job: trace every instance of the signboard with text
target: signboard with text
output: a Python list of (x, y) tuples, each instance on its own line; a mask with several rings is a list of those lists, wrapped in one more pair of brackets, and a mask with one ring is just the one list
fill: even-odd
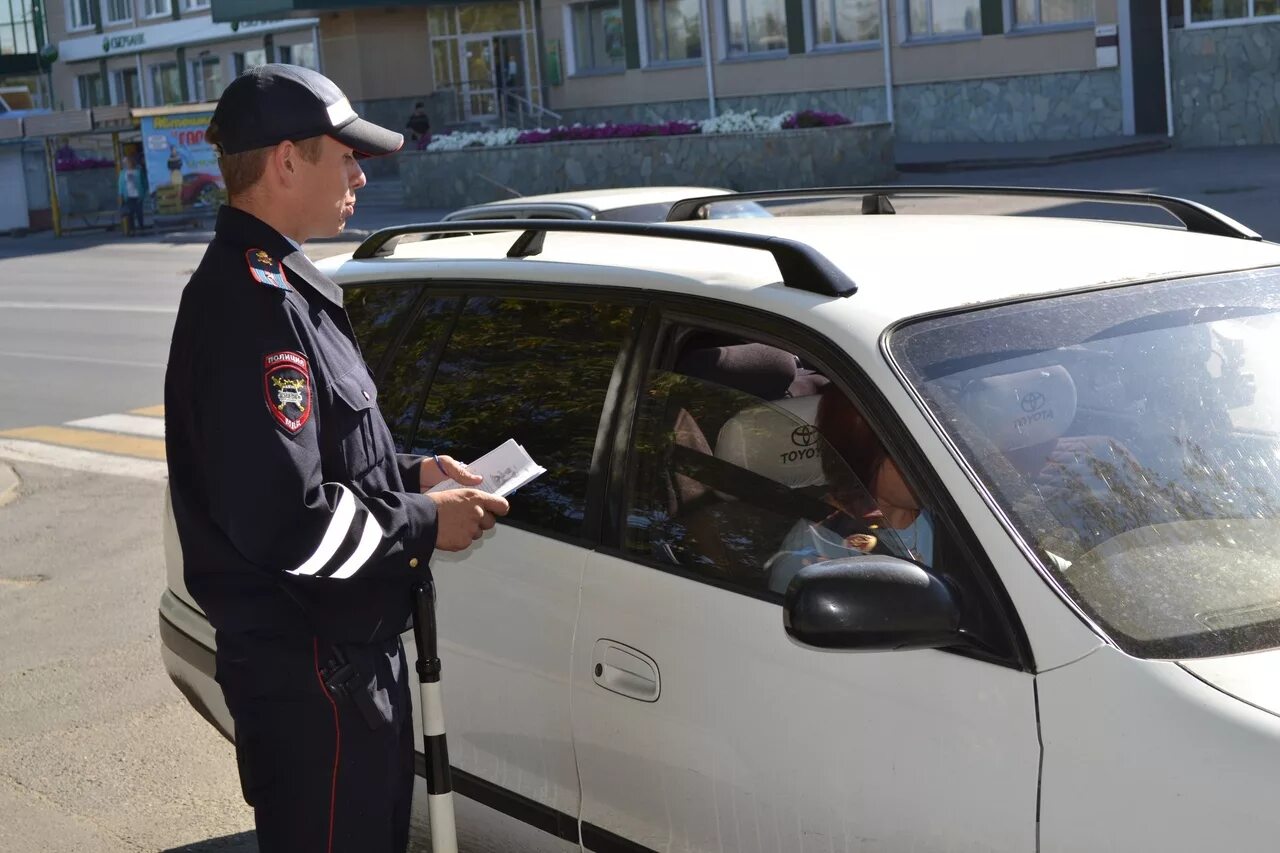
[(205, 131), (213, 114), (209, 112), (149, 116), (141, 117), (141, 135), (148, 181), (158, 214), (178, 214), (195, 210), (205, 210), (212, 213), (226, 196), (214, 149), (205, 139)]

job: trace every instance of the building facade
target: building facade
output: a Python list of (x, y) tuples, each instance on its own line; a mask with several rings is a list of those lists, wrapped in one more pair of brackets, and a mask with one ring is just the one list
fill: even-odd
[(51, 40), (57, 45), (58, 57), (52, 69), (55, 102), (61, 109), (79, 109), (116, 104), (144, 107), (215, 101), (228, 82), (249, 66), (272, 61), (287, 61), (318, 68), (320, 47), (318, 21), (312, 18), (226, 23), (213, 23), (208, 0), (52, 0), (46, 10)]
[(1169, 133), (1187, 145), (1280, 141), (1280, 0), (495, 0), (484, 2), (321, 0), (52, 0), (46, 11), (50, 38), (59, 48), (53, 74), (55, 97), (66, 108), (116, 102), (147, 106), (215, 99), (231, 77), (258, 61), (292, 61), (323, 69), (371, 119), (399, 129), (416, 101), (426, 101), (436, 130), (497, 124), (698, 119), (717, 111), (756, 109), (766, 114), (807, 108), (840, 112), (862, 121), (893, 120), (898, 139), (923, 142), (1054, 140)]

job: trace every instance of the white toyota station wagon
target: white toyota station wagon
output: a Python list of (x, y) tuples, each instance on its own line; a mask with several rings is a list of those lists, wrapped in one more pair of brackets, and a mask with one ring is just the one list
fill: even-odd
[[(1161, 197), (1050, 190), (999, 190), (1026, 203), (1140, 205), (1172, 217), (1167, 225), (1072, 217), (957, 213), (982, 204), (992, 189), (888, 187), (739, 195), (740, 202), (850, 198), (863, 214), (706, 220), (699, 198), (674, 204), (667, 223), (466, 221), (469, 236), (428, 240), (449, 224), (390, 228), (323, 266), (341, 285), (399, 450), (474, 458), (513, 437), (548, 471), (513, 495), (511, 514), (467, 553), (435, 555), (447, 728), (455, 792), (484, 807), (458, 806), (465, 849), (633, 851), (1248, 851), (1280, 848), (1280, 248), (1209, 208)], [(170, 520), (168, 589), (159, 605), (165, 665), (195, 707), (230, 737), (233, 727), (213, 678), (213, 632), (186, 590)], [(945, 215), (894, 212), (947, 195)], [(504, 848), (493, 836), (527, 826), (526, 839)]]

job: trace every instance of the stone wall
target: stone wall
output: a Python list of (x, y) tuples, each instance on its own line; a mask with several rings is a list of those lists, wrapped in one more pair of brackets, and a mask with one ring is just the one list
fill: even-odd
[(1181, 145), (1208, 146), (1280, 143), (1280, 71), (1280, 23), (1259, 23), (1243, 26), (1172, 30), (1170, 52), (1175, 139)]
[(895, 88), (896, 131), (899, 139), (910, 142), (1010, 142), (1084, 139), (1122, 135), (1123, 111), (1121, 85), (1117, 69), (908, 85)]
[[(1123, 110), (1119, 72), (1115, 69), (1062, 73), (894, 86), (897, 139), (908, 142), (1007, 142), (1093, 138), (1121, 135)], [(743, 111), (754, 109), (765, 115), (809, 109), (838, 112), (863, 123), (886, 120), (884, 89), (880, 86), (839, 90), (790, 93), (718, 99), (720, 111)], [(703, 119), (708, 112), (706, 99), (563, 110), (564, 123), (659, 122), (675, 119)]]
[(511, 197), (500, 187), (507, 186), (525, 195), (585, 189), (645, 185), (686, 185), (717, 186), (741, 191), (883, 182), (893, 176), (893, 130), (888, 124), (881, 123), (755, 133), (701, 135), (565, 142), (469, 149), (447, 152), (403, 152), (398, 158), (407, 204), (450, 208)]
[[(862, 123), (880, 122), (886, 119), (883, 87), (865, 88), (760, 95), (743, 97), (722, 97), (717, 99), (717, 112), (746, 112), (755, 108), (760, 115), (776, 115), (786, 111), (796, 112), (809, 109), (840, 113)], [(701, 120), (709, 117), (709, 101), (705, 98), (604, 107), (557, 110), (563, 117), (563, 124), (596, 124), (608, 121), (615, 122), (660, 123), (679, 119)]]

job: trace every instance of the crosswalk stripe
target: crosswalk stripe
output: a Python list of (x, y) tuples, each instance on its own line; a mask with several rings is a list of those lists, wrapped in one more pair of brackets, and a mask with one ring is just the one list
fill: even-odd
[(161, 404), (131, 410), (130, 414), (163, 418), (165, 413), (165, 406)]
[(155, 481), (164, 481), (167, 477), (167, 467), (164, 462), (90, 451), (27, 441), (0, 438), (0, 457), (9, 461), (41, 464), (91, 473), (125, 476)]
[(21, 439), (50, 444), (163, 461), (165, 457), (165, 442), (160, 439), (115, 434), (94, 430), (55, 426), (37, 426), (0, 431), (0, 438)]
[(66, 426), (163, 439), (164, 435), (164, 421), (158, 418), (123, 414), (110, 414), (67, 422)]

